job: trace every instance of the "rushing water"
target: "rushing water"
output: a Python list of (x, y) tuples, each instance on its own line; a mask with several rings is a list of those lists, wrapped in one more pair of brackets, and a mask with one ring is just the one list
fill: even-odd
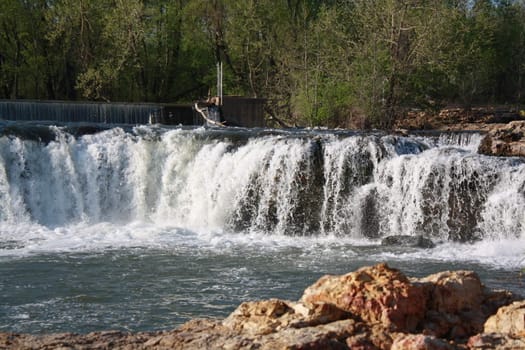
[[(87, 331), (109, 329), (150, 330), (172, 328), (192, 317), (228, 315), (241, 301), (274, 297), (298, 300), (303, 289), (325, 273), (345, 273), (359, 267), (384, 261), (416, 277), (446, 269), (475, 269), (488, 286), (520, 292), (523, 287), (525, 212), (525, 161), (520, 158), (489, 157), (476, 154), (481, 136), (475, 133), (401, 136), (373, 133), (309, 130), (280, 131), (272, 130), (162, 128), (157, 126), (119, 127), (79, 124), (61, 126), (4, 122), (0, 130), (0, 331), (34, 332)], [(391, 235), (423, 235), (438, 244), (432, 249), (380, 246), (381, 238)]]

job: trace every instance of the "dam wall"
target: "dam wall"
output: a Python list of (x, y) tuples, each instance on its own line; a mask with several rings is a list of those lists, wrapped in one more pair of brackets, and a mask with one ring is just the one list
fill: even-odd
[[(124, 103), (88, 102), (55, 101), (46, 100), (0, 100), (0, 119), (15, 121), (53, 121), (65, 123), (77, 122), (113, 124), (149, 124), (184, 125), (203, 125), (203, 120), (194, 110), (192, 104)], [(223, 115), (230, 125), (246, 127), (265, 127), (264, 114), (264, 99), (259, 99), (232, 97), (225, 97), (225, 102), (223, 106)]]

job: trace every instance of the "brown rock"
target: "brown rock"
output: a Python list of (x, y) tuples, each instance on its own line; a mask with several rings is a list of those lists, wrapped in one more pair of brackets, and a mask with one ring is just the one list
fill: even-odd
[[(292, 303), (291, 305), (298, 315), (302, 315), (302, 317), (298, 317), (298, 319), (290, 324), (290, 327), (298, 328), (315, 326), (329, 323), (340, 320), (351, 318), (351, 314), (342, 310), (331, 304), (325, 303), (311, 304), (309, 309), (303, 303)], [(303, 311), (307, 309), (307, 312)]]
[(501, 307), (496, 314), (490, 317), (486, 322), (484, 326), (484, 333), (503, 333), (513, 335), (518, 335), (525, 336), (525, 301), (518, 301), (507, 306)]
[(509, 302), (509, 294), (500, 294), (486, 291), (477, 274), (471, 271), (445, 271), (417, 280), (427, 286), (429, 297), (428, 309), (423, 324), (425, 334), (459, 340), (466, 339), (475, 334), (483, 331), (483, 325), (489, 315), (488, 311), (496, 311), (495, 305), (499, 306)]
[(346, 341), (346, 344), (349, 349), (356, 350), (377, 350), (390, 349), (389, 347), (385, 348), (383, 348), (375, 346), (373, 342), (364, 334), (358, 334), (360, 335), (348, 337)]
[(301, 349), (305, 350), (310, 349), (332, 349), (336, 350), (343, 349), (347, 349), (345, 341), (349, 336), (355, 332), (357, 328), (355, 320), (348, 319), (317, 326), (318, 327), (307, 327), (298, 329), (294, 328), (285, 329), (280, 332), (262, 336), (253, 340), (252, 348), (272, 350), (277, 349)]
[(521, 298), (509, 291), (501, 290), (484, 290), (484, 298), (483, 302), (481, 306), (483, 312), (487, 317), (495, 313), (500, 307), (508, 305), (515, 301), (520, 300)]
[(389, 330), (378, 324), (366, 327), (362, 327), (357, 331), (347, 338), (346, 343), (350, 349), (369, 350), (390, 350), (392, 346), (392, 335)]
[(484, 154), (498, 156), (525, 156), (525, 121), (513, 121), (509, 123), (492, 127), (481, 143), (478, 152)]
[(457, 314), (462, 311), (469, 310), (478, 309), (483, 299), (483, 294), (484, 288), (477, 274), (471, 271), (444, 271), (419, 279), (420, 283), (431, 284), (429, 304), (429, 309), (444, 313)]
[(392, 345), (391, 350), (452, 350), (456, 348), (445, 341), (432, 336), (428, 336), (421, 334), (401, 334), (395, 338)]
[[(39, 336), (14, 334), (4, 333), (0, 334), (0, 349), (87, 349), (141, 349), (145, 348), (144, 343), (155, 334), (161, 334), (161, 332), (153, 333), (137, 333), (133, 334), (119, 331), (107, 331), (105, 332), (95, 332), (83, 335), (68, 333), (52, 334)], [(157, 349), (166, 349), (166, 347), (157, 347)]]
[(385, 327), (399, 331), (413, 331), (422, 319), (425, 313), (426, 299), (424, 288), (412, 284), (404, 274), (397, 270), (389, 268), (386, 264), (380, 264), (375, 266), (362, 268), (354, 272), (341, 276), (324, 276), (313, 285), (306, 289), (301, 299), (305, 304), (315, 304), (321, 302), (333, 304), (343, 310), (359, 316), (367, 323), (382, 323)]
[(231, 314), (222, 322), (224, 326), (234, 331), (258, 335), (268, 334), (286, 328), (297, 328), (312, 327), (323, 324), (334, 322), (339, 320), (348, 319), (351, 315), (331, 304), (323, 303), (314, 304), (307, 307), (301, 303), (297, 303), (275, 299), (266, 301), (250, 302), (244, 302)]
[(345, 339), (356, 330), (356, 321), (349, 319), (334, 322), (316, 327), (294, 328), (285, 328), (265, 334), (257, 334), (241, 331), (234, 331), (219, 324), (214, 324), (207, 322), (203, 324), (199, 323), (189, 322), (182, 327), (159, 337), (154, 342), (148, 343), (146, 348), (166, 348), (190, 350), (205, 349), (265, 349), (269, 350), (278, 349), (347, 349)]
[(296, 318), (295, 311), (286, 302), (276, 299), (272, 299), (267, 301), (249, 302), (244, 302), (228, 317), (224, 320), (222, 324), (229, 329), (240, 332), (244, 332), (252, 334), (268, 334), (288, 325)]
[(489, 334), (482, 334), (476, 335), (470, 338), (467, 344), (467, 348), (473, 350), (488, 350), (492, 349), (503, 350), (520, 350), (525, 349), (525, 337), (516, 337), (505, 334), (491, 333)]
[(223, 326), (220, 321), (200, 319), (196, 319), (188, 322), (183, 325), (176, 330), (164, 333), (148, 341), (143, 349), (174, 349), (187, 350), (225, 348), (240, 349), (245, 338), (239, 336), (238, 332), (233, 332), (229, 329)]

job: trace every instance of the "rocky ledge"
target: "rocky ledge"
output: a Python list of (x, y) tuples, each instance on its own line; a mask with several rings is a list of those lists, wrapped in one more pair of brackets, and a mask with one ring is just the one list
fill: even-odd
[(438, 112), (412, 111), (408, 112), (405, 118), (399, 118), (394, 126), (397, 130), (403, 134), (411, 130), (427, 130), (456, 132), (467, 131), (478, 131), (485, 135), (481, 143), (478, 151), (482, 154), (497, 156), (514, 156), (525, 157), (525, 110), (512, 109), (505, 106), (501, 107), (493, 106), (484, 106), (486, 107), (468, 108), (447, 108), (443, 109)]
[(513, 121), (509, 123), (501, 125), (497, 125), (490, 128), (480, 144), (479, 151), (481, 153), (489, 155), (502, 156), (525, 156), (525, 121)]
[(442, 272), (418, 279), (406, 277), (403, 273), (384, 264), (379, 264), (339, 276), (326, 275), (305, 290), (300, 300), (296, 302), (275, 299), (242, 303), (235, 311), (224, 320), (206, 319), (193, 320), (172, 331), (144, 333), (102, 332), (79, 335), (74, 334), (32, 335), (0, 333), (0, 349), (231, 349), (343, 349), (382, 350), (515, 349), (525, 349), (525, 301), (509, 292), (489, 290), (483, 286), (477, 274), (471, 271), (452, 271)]

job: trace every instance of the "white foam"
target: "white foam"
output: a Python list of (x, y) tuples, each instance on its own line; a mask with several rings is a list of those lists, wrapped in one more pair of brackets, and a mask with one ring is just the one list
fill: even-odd
[(164, 250), (172, 252), (180, 251), (186, 254), (234, 254), (257, 255), (283, 252), (309, 256), (318, 256), (327, 261), (334, 259), (368, 259), (380, 261), (410, 261), (475, 262), (508, 269), (519, 269), (525, 267), (525, 243), (522, 239), (490, 240), (482, 241), (471, 244), (451, 243), (442, 243), (431, 249), (384, 247), (373, 241), (332, 235), (307, 237), (296, 237), (281, 235), (271, 235), (253, 232), (244, 234), (209, 230), (193, 231), (167, 225), (163, 226), (142, 222), (135, 222), (125, 225), (118, 225), (110, 223), (101, 223), (93, 225), (81, 224), (51, 229), (37, 225), (11, 225), (0, 224), (0, 243), (11, 242), (10, 247), (0, 250), (0, 256), (9, 257), (22, 257), (38, 254), (61, 253), (88, 253), (119, 249), (133, 249)]
[(509, 239), (507, 240), (486, 240), (470, 244), (452, 243), (443, 243), (438, 245), (432, 249), (405, 249), (404, 252), (382, 252), (370, 257), (378, 260), (423, 261), (461, 262), (462, 263), (480, 263), (495, 267), (514, 270), (518, 270), (525, 267), (525, 241), (522, 239)]
[[(424, 235), (437, 240), (451, 240), (466, 232), (468, 237), (480, 233), (487, 245), (444, 244), (451, 251), (431, 250), (429, 254), (435, 259), (469, 259), (516, 265), (520, 261), (504, 253), (520, 244), (525, 231), (524, 210), (525, 165), (518, 161), (482, 156), (474, 152), (480, 136), (473, 134), (438, 138), (337, 134), (308, 132), (299, 134), (289, 132), (246, 138), (240, 143), (203, 128), (192, 130), (167, 130), (156, 127), (137, 127), (131, 133), (118, 128), (76, 138), (57, 128), (52, 129), (58, 138), (47, 144), (10, 137), (0, 137), (0, 255), (12, 256), (47, 252), (88, 251), (140, 247), (159, 249), (229, 250), (242, 249), (278, 250), (293, 247), (306, 251), (321, 249), (329, 253), (372, 244), (365, 238), (392, 235)], [(513, 238), (517, 243), (507, 249), (489, 250), (494, 245), (504, 245)]]

